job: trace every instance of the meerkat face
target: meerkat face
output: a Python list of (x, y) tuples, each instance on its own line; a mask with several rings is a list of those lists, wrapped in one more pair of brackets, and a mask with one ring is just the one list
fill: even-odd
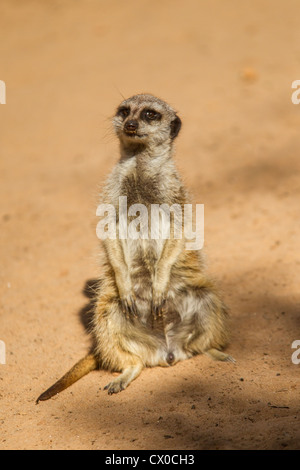
[(179, 133), (181, 126), (181, 121), (172, 108), (165, 102), (149, 94), (140, 94), (123, 101), (118, 108), (113, 121), (116, 133), (122, 143), (126, 145), (137, 144), (150, 145), (159, 145), (166, 141), (172, 142)]

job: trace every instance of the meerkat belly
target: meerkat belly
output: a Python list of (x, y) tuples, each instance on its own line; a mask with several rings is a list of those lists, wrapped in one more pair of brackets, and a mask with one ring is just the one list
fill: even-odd
[(155, 266), (162, 253), (164, 244), (164, 240), (147, 240), (139, 239), (135, 240), (127, 239), (122, 241), (122, 244), (125, 261), (129, 269), (134, 291), (137, 296), (143, 299), (150, 299), (152, 294), (152, 285)]
[[(139, 318), (134, 321), (135, 326), (140, 333), (131, 338), (126, 347), (130, 349), (133, 353), (140, 355), (149, 367), (158, 366), (170, 366), (191, 356), (186, 352), (184, 347), (188, 338), (191, 334), (188, 328), (181, 329), (181, 316), (176, 310), (172, 301), (166, 303), (166, 315), (162, 318), (154, 320), (151, 308), (152, 302), (152, 289), (155, 267), (162, 254), (164, 248), (165, 240), (160, 238), (154, 240), (146, 239), (140, 239), (134, 240), (130, 239), (122, 240), (123, 253), (127, 265), (128, 265), (133, 288), (136, 299), (136, 304), (139, 314)], [(145, 341), (145, 335), (141, 332), (146, 332), (148, 338), (152, 338), (150, 342)]]
[(167, 302), (165, 316), (154, 319), (151, 309), (151, 298), (147, 299), (137, 296), (136, 303), (139, 314), (138, 318), (135, 318), (130, 326), (131, 334), (127, 336), (126, 343), (126, 349), (141, 357), (147, 367), (161, 366), (171, 366), (192, 356), (185, 348), (193, 334), (193, 327), (189, 324), (183, 324), (181, 316), (174, 308), (173, 302)]
[[(141, 316), (133, 321), (130, 328), (130, 335), (123, 335), (123, 339), (125, 348), (134, 354), (139, 355), (147, 367), (162, 366), (170, 366), (174, 365), (178, 362), (191, 357), (191, 354), (185, 350), (185, 346), (188, 332), (183, 332), (176, 322), (172, 321), (167, 318), (160, 318), (155, 321), (151, 321), (144, 322)], [(140, 305), (139, 300), (137, 305)]]

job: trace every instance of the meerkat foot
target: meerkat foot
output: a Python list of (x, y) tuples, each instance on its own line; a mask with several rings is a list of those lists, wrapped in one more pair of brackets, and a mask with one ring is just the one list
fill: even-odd
[(127, 386), (122, 380), (118, 379), (117, 379), (107, 384), (104, 388), (104, 390), (107, 390), (109, 395), (110, 395), (121, 392), (121, 391), (125, 390), (126, 386)]
[(204, 352), (207, 355), (214, 360), (226, 362), (236, 363), (236, 360), (231, 356), (230, 355), (218, 350), (214, 348), (212, 348)]
[(129, 384), (140, 374), (143, 367), (141, 364), (138, 364), (134, 366), (131, 366), (126, 369), (115, 379), (104, 387), (104, 390), (107, 390), (109, 395), (111, 395), (115, 393), (118, 393), (126, 389)]

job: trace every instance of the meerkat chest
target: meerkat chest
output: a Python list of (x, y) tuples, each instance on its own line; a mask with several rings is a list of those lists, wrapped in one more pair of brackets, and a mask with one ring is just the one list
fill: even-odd
[(166, 240), (161, 239), (155, 240), (151, 240), (151, 238), (133, 238), (130, 236), (126, 239), (121, 240), (124, 257), (128, 266), (137, 267), (146, 266), (148, 271), (152, 271), (156, 263), (161, 256)]
[(128, 206), (132, 206), (136, 204), (142, 204), (146, 206), (151, 206), (151, 204), (161, 204), (166, 201), (166, 191), (163, 190), (161, 175), (156, 174), (151, 176), (137, 176), (134, 172), (125, 177), (122, 183), (120, 194), (127, 197), (127, 202)]
[(122, 198), (122, 210), (119, 210), (119, 226), (123, 226), (121, 232), (128, 235), (123, 238), (122, 242), (124, 249), (124, 253), (127, 253), (129, 259), (140, 258), (142, 257), (150, 262), (155, 262), (160, 256), (167, 238), (169, 238), (170, 228), (170, 213), (161, 209), (164, 205), (168, 207), (169, 196), (166, 190), (163, 190), (162, 183), (158, 175), (142, 178), (138, 178), (133, 173), (124, 178), (123, 183), (120, 189), (120, 195)]

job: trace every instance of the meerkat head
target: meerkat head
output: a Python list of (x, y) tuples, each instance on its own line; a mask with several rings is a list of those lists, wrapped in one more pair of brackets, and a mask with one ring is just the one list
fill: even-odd
[(119, 138), (121, 143), (126, 147), (139, 146), (143, 147), (160, 145), (165, 142), (171, 144), (180, 131), (181, 125), (181, 121), (174, 110), (165, 102), (149, 94), (139, 94), (123, 101), (118, 108), (113, 121), (116, 133)]

